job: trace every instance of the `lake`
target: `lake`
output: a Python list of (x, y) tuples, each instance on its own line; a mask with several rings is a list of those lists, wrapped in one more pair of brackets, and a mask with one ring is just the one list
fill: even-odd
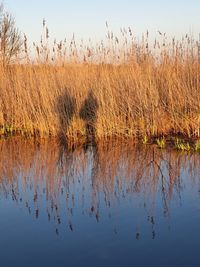
[(74, 149), (66, 149), (53, 140), (39, 142), (14, 138), (0, 141), (0, 263), (2, 267), (22, 266), (54, 266), (58, 267), (67, 266), (73, 267), (80, 266), (116, 266), (200, 266), (200, 154), (179, 153), (173, 149), (160, 150), (153, 146), (140, 146), (130, 143), (125, 144), (115, 143)]

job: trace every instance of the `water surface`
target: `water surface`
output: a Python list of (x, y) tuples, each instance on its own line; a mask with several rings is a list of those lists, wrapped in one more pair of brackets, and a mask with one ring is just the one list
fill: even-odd
[(162, 151), (154, 147), (140, 148), (131, 144), (123, 145), (115, 144), (77, 149), (73, 151), (64, 149), (55, 142), (49, 141), (40, 144), (32, 141), (13, 139), (0, 141), (0, 263), (2, 267), (10, 266), (59, 266), (96, 266), (200, 266), (200, 256), (199, 252), (200, 242), (200, 156), (186, 153), (180, 154), (173, 150)]

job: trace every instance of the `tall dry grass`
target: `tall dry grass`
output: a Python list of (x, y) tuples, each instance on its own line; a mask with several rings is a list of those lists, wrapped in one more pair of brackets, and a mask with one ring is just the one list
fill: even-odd
[(94, 140), (116, 137), (124, 138), (128, 137), (139, 138), (144, 136), (175, 135), (183, 135), (190, 138), (200, 136), (200, 41), (195, 39), (191, 36), (186, 35), (180, 40), (170, 39), (161, 33), (155, 42), (149, 41), (148, 31), (138, 43), (130, 29), (121, 29), (121, 36), (117, 37), (108, 29), (107, 39), (99, 44), (94, 45), (90, 43), (86, 45), (82, 42), (77, 44), (74, 37), (69, 44), (65, 41), (50, 45), (48, 30), (44, 22), (44, 36), (39, 45), (34, 44), (35, 54), (29, 51), (26, 36), (24, 43), (24, 52), (23, 59), (19, 60), (14, 64), (9, 66), (0, 65), (0, 116), (1, 134), (10, 133), (35, 135), (41, 137), (50, 135), (66, 137), (74, 143), (82, 139), (89, 139), (91, 135)]

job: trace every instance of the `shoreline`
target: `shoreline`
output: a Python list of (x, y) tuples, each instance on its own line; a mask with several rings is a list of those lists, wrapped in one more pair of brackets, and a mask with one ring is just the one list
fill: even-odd
[(82, 136), (82, 138), (74, 140), (66, 137), (62, 139), (58, 136), (53, 136), (47, 135), (42, 137), (35, 135), (36, 136), (26, 133), (22, 135), (20, 134), (7, 133), (7, 134), (0, 135), (0, 141), (12, 140), (16, 142), (18, 140), (23, 141), (30, 141), (34, 143), (40, 144), (44, 142), (51, 141), (55, 142), (61, 147), (65, 149), (73, 150), (79, 148), (84, 148), (102, 146), (107, 146), (109, 147), (115, 145), (126, 145), (130, 144), (139, 148), (143, 148), (154, 147), (160, 150), (172, 149), (181, 152), (189, 152), (200, 153), (200, 138), (189, 138), (182, 135), (159, 136), (149, 137), (146, 136), (138, 138), (121, 136), (121, 137), (112, 136), (105, 138), (96, 139), (93, 137), (89, 140), (87, 136)]

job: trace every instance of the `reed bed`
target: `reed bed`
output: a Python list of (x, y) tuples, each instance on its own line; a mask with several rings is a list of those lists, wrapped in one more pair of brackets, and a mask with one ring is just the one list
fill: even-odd
[(148, 32), (138, 41), (134, 36), (131, 29), (121, 29), (121, 34), (117, 37), (108, 29), (106, 40), (94, 45), (90, 41), (87, 45), (82, 42), (76, 43), (75, 38), (70, 41), (55, 42), (51, 45), (48, 29), (44, 23), (44, 32), (43, 37), (39, 45), (33, 43), (33, 49), (30, 51), (26, 35), (24, 41), (24, 51), (11, 65), (0, 64), (0, 135), (17, 135), (42, 137), (53, 136), (62, 137), (71, 142), (106, 140), (112, 138), (128, 138), (141, 139), (176, 135), (191, 139), (200, 138), (200, 41), (187, 35), (180, 40), (170, 39), (164, 34), (158, 32), (158, 38), (152, 42)]

